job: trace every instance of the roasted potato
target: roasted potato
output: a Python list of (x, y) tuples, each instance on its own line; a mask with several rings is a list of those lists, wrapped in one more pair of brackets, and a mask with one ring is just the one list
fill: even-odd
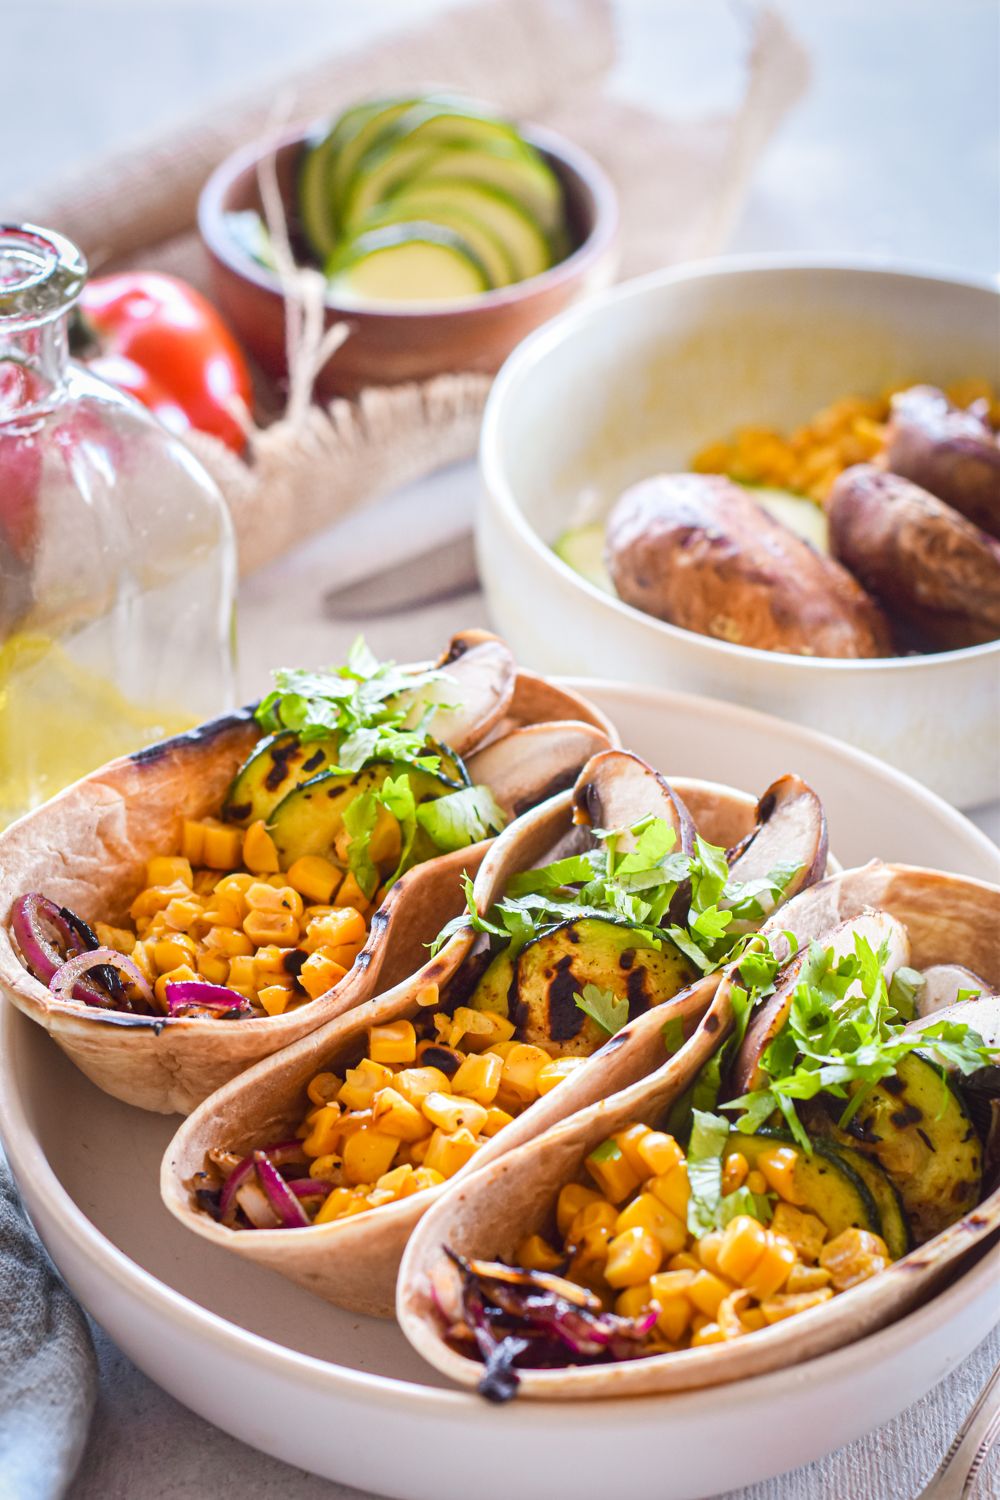
[(822, 556), (768, 514), (743, 488), (720, 475), (683, 474), (658, 476), (631, 487), (617, 500), (606, 529), (607, 564), (620, 597), (641, 610), (680, 627), (741, 645), (794, 654), (845, 658), (876, 657), (891, 654), (890, 633), (880, 611), (860, 586), (838, 563)]
[(893, 397), (886, 437), (885, 457), (888, 468), (938, 497), (991, 535), (1000, 538), (1000, 439), (975, 407), (964, 410), (952, 405), (942, 391), (930, 386), (916, 386)]
[(858, 465), (839, 475), (827, 504), (832, 551), (913, 635), (913, 645), (934, 649), (951, 649), (983, 643), (1000, 637), (1000, 544), (939, 498), (906, 479), (871, 465)]

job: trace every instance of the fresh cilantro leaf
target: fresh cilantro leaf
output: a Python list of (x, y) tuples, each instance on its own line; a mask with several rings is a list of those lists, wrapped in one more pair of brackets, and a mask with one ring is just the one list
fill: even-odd
[(344, 827), (350, 835), (350, 842), (348, 846), (348, 867), (365, 897), (370, 900), (379, 884), (378, 870), (371, 858), (369, 849), (371, 837), (378, 818), (378, 798), (371, 789), (353, 798), (345, 808), (343, 816)]
[(610, 1035), (616, 1034), (628, 1021), (629, 1004), (626, 997), (617, 997), (610, 991), (604, 990), (593, 984), (586, 984), (582, 993), (575, 993), (574, 998), (576, 1006), (593, 1020)]
[(739, 1213), (745, 1213), (766, 1222), (771, 1218), (770, 1200), (764, 1195), (757, 1195), (743, 1190), (724, 1196), (722, 1190), (723, 1161), (727, 1148), (731, 1126), (725, 1118), (695, 1108), (692, 1112), (692, 1127), (687, 1149), (687, 1171), (690, 1194), (688, 1205), (687, 1224), (689, 1232), (697, 1238), (725, 1225)]
[(480, 785), (465, 788), (420, 805), (416, 810), (416, 819), (438, 849), (447, 852), (467, 847), (489, 837), (503, 828), (507, 820), (488, 787)]
[(889, 987), (889, 1002), (898, 1015), (907, 1020), (913, 1019), (916, 1013), (916, 998), (925, 983), (923, 975), (912, 967), (900, 966), (893, 975)]

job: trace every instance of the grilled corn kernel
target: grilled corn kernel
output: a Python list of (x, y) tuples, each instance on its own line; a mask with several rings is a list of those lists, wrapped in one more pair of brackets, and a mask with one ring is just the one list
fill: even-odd
[(690, 1347), (695, 1348), (720, 1343), (725, 1340), (725, 1336), (717, 1322), (707, 1321), (695, 1329), (691, 1336)]
[(424, 1115), (432, 1124), (449, 1134), (462, 1129), (467, 1129), (474, 1135), (478, 1134), (486, 1120), (487, 1112), (486, 1108), (472, 1100), (452, 1094), (440, 1094), (436, 1092), (427, 1095), (422, 1102), (421, 1108)]
[(743, 1280), (746, 1287), (758, 1300), (762, 1301), (780, 1291), (797, 1259), (794, 1247), (781, 1236), (768, 1232), (766, 1246), (763, 1254), (752, 1270)]
[(155, 981), (154, 990), (155, 997), (165, 1009), (167, 1005), (167, 985), (194, 980), (198, 977), (189, 964), (181, 964), (174, 969), (163, 974)]
[(240, 928), (247, 911), (246, 902), (240, 892), (221, 892), (216, 888), (202, 909), (202, 916), (209, 926), (216, 925), (224, 927)]
[(634, 1286), (646, 1281), (659, 1270), (662, 1259), (661, 1249), (655, 1237), (647, 1229), (637, 1226), (618, 1234), (610, 1241), (604, 1275), (609, 1285), (616, 1289)]
[(169, 887), (150, 887), (139, 893), (129, 908), (129, 914), (134, 922), (142, 918), (149, 918), (164, 909), (177, 894), (185, 896), (189, 894), (184, 887)]
[(238, 955), (229, 961), (228, 983), (232, 988), (243, 989), (254, 988), (256, 979), (255, 972), (255, 962), (252, 956)]
[(830, 1285), (831, 1277), (829, 1272), (818, 1266), (809, 1266), (798, 1263), (792, 1267), (785, 1284), (785, 1292), (790, 1295), (805, 1293), (814, 1291)]
[(242, 830), (214, 823), (207, 822), (203, 825), (204, 835), (201, 862), (209, 868), (227, 871), (236, 869), (241, 863)]
[(721, 1274), (718, 1261), (719, 1253), (723, 1243), (723, 1233), (719, 1230), (714, 1230), (699, 1238), (693, 1248), (701, 1267), (717, 1274)]
[(395, 1083), (390, 1068), (365, 1057), (356, 1068), (347, 1070), (344, 1083), (338, 1096), (338, 1102), (349, 1110), (362, 1110), (370, 1107), (376, 1092)]
[(341, 1123), (343, 1114), (337, 1104), (326, 1104), (313, 1113), (309, 1134), (302, 1140), (302, 1148), (306, 1155), (312, 1157), (321, 1157), (330, 1154), (337, 1148), (342, 1132)]
[(431, 982), (420, 985), (414, 995), (415, 1002), (421, 1009), (430, 1009), (438, 1004), (440, 993), (439, 986), (435, 983)]
[(647, 1190), (651, 1192), (680, 1219), (686, 1221), (690, 1191), (688, 1181), (686, 1161), (681, 1161), (667, 1172), (653, 1177), (646, 1184)]
[[(512, 1038), (515, 1028), (511, 1022), (493, 1012), (475, 1010), (469, 1007), (458, 1006), (451, 1018), (445, 1038), (447, 1045), (454, 1047), (462, 1046), (465, 1050), (480, 1051)], [(545, 1063), (549, 1061), (548, 1054), (544, 1054)]]
[(707, 1270), (701, 1270), (694, 1275), (687, 1292), (691, 1302), (698, 1311), (707, 1317), (714, 1319), (722, 1300), (734, 1289), (731, 1283)]
[(778, 1194), (779, 1198), (788, 1203), (799, 1206), (803, 1201), (801, 1192), (795, 1181), (796, 1168), (800, 1154), (789, 1146), (775, 1146), (762, 1151), (758, 1157), (757, 1166), (764, 1177), (769, 1189)]
[(331, 1072), (322, 1072), (315, 1075), (307, 1087), (307, 1096), (314, 1105), (322, 1105), (335, 1100), (342, 1086), (342, 1080), (335, 1074)]
[(852, 1227), (843, 1231), (823, 1247), (819, 1255), (819, 1265), (830, 1273), (834, 1289), (839, 1292), (844, 1291), (886, 1268), (891, 1258), (884, 1241), (872, 1232)]
[(367, 911), (370, 904), (357, 882), (355, 875), (350, 870), (345, 877), (338, 891), (338, 902), (341, 907), (348, 908), (354, 908), (359, 914)]
[(346, 968), (323, 954), (314, 953), (306, 960), (299, 972), (299, 981), (311, 998), (315, 1000), (332, 988), (342, 979), (347, 972)]
[(776, 1295), (762, 1302), (760, 1309), (766, 1323), (770, 1325), (819, 1305), (832, 1298), (834, 1292), (827, 1286), (808, 1293)]
[(396, 1074), (393, 1080), (394, 1085), (407, 1101), (419, 1109), (424, 1098), (435, 1092), (446, 1094), (451, 1091), (451, 1082), (446, 1074), (438, 1068), (428, 1066), (407, 1068)]
[(375, 1061), (388, 1064), (395, 1063), (410, 1063), (415, 1060), (417, 1040), (413, 1024), (409, 1020), (403, 1019), (398, 1021), (375, 1026), (369, 1028), (369, 1056)]
[(752, 1297), (746, 1289), (740, 1288), (727, 1295), (720, 1304), (716, 1318), (719, 1328), (727, 1340), (743, 1336), (749, 1331), (743, 1317), (750, 1312)]
[(148, 860), (146, 867), (146, 882), (148, 886), (167, 886), (179, 883), (190, 889), (193, 885), (193, 874), (190, 861), (183, 857), (158, 856)]
[(375, 865), (395, 867), (398, 861), (401, 850), (401, 829), (399, 823), (386, 806), (380, 806), (375, 825), (370, 837), (369, 846), (369, 854)]
[(377, 1092), (373, 1100), (373, 1125), (378, 1129), (403, 1141), (415, 1141), (431, 1134), (431, 1125), (419, 1109), (405, 1099), (395, 1088), (387, 1087)]
[(749, 1169), (748, 1163), (743, 1153), (733, 1152), (726, 1156), (723, 1167), (722, 1180), (722, 1193), (727, 1195), (737, 1190), (745, 1183)]
[(346, 1187), (335, 1187), (324, 1201), (313, 1223), (317, 1224), (331, 1222), (343, 1216), (348, 1208), (354, 1200), (351, 1190)]
[(199, 976), (211, 983), (223, 985), (228, 983), (229, 966), (230, 961), (222, 952), (202, 951), (197, 954), (196, 963)]
[(291, 864), (287, 872), (288, 883), (308, 901), (323, 904), (330, 904), (342, 880), (342, 873), (329, 861), (317, 855), (302, 856)]
[(540, 1048), (530, 1044), (518, 1043), (513, 1046), (504, 1060), (501, 1083), (503, 1093), (522, 1104), (532, 1103), (538, 1095), (536, 1081), (539, 1070), (549, 1062), (549, 1056)]
[(473, 1100), (479, 1104), (488, 1107), (492, 1104), (500, 1084), (503, 1067), (503, 1060), (492, 1054), (469, 1054), (451, 1079), (451, 1086), (454, 1093)]
[(539, 1096), (545, 1095), (568, 1077), (586, 1062), (586, 1057), (568, 1056), (550, 1061), (541, 1068), (536, 1076), (536, 1086)]
[(649, 1281), (637, 1285), (631, 1286), (620, 1293), (615, 1300), (614, 1308), (617, 1315), (631, 1319), (636, 1319), (642, 1316), (650, 1304), (652, 1297)]
[(556, 1221), (559, 1234), (565, 1240), (575, 1217), (580, 1209), (590, 1204), (601, 1203), (605, 1201), (600, 1194), (585, 1186), (575, 1183), (569, 1183), (562, 1187), (558, 1196), (556, 1211)]
[(250, 872), (261, 875), (280, 871), (280, 863), (276, 847), (263, 820), (257, 820), (250, 825), (243, 837), (242, 850), (243, 863)]
[(448, 1134), (437, 1128), (433, 1133), (424, 1160), (424, 1165), (440, 1173), (443, 1178), (450, 1178), (473, 1156), (478, 1148), (475, 1138), (468, 1129), (462, 1128)]
[(694, 1270), (661, 1271), (650, 1278), (651, 1299), (658, 1311), (657, 1326), (669, 1341), (675, 1343), (680, 1342), (691, 1323), (694, 1313), (692, 1304), (687, 1294), (695, 1275)]
[(650, 1128), (643, 1124), (634, 1124), (614, 1133), (613, 1138), (618, 1144), (627, 1162), (636, 1176), (641, 1182), (651, 1175), (651, 1170), (640, 1150), (641, 1144), (647, 1135), (652, 1134)]
[(534, 1234), (521, 1241), (514, 1253), (514, 1263), (529, 1271), (554, 1271), (562, 1264), (563, 1257), (540, 1235)]
[(117, 928), (101, 922), (95, 922), (94, 930), (101, 945), (112, 948), (116, 951), (127, 955), (133, 952), (136, 942), (136, 933), (128, 929)]
[(309, 1176), (314, 1179), (323, 1180), (330, 1178), (339, 1170), (342, 1164), (340, 1156), (335, 1153), (329, 1153), (312, 1160), (309, 1167)]
[(254, 973), (259, 983), (278, 982), (293, 982), (291, 973), (286, 966), (286, 957), (294, 950), (266, 944), (258, 948), (254, 956)]
[(487, 1117), (480, 1133), (487, 1137), (492, 1137), (512, 1122), (514, 1116), (496, 1105), (492, 1105), (487, 1110)]
[(443, 1174), (429, 1166), (418, 1166), (415, 1170), (411, 1180), (412, 1186), (411, 1191), (423, 1191), (438, 1185), (445, 1180)]
[(283, 1014), (294, 997), (293, 989), (279, 985), (266, 985), (259, 988), (256, 993), (256, 998), (267, 1014), (273, 1016)]
[(636, 1150), (643, 1163), (643, 1178), (652, 1175), (661, 1176), (666, 1174), (685, 1159), (683, 1150), (674, 1137), (663, 1132), (650, 1130), (637, 1142)]
[(204, 825), (194, 820), (184, 819), (182, 827), (181, 850), (191, 866), (203, 865), (204, 837)]
[(723, 1231), (716, 1258), (717, 1269), (738, 1285), (749, 1285), (747, 1279), (761, 1260), (768, 1246), (768, 1234), (766, 1228), (755, 1219), (747, 1215), (739, 1215), (731, 1220)]
[(185, 934), (180, 933), (155, 941), (152, 946), (152, 957), (158, 971), (162, 974), (183, 964), (189, 964), (193, 962), (195, 954), (195, 945), (193, 940)]
[(374, 1182), (390, 1169), (400, 1145), (399, 1138), (371, 1128), (365, 1128), (348, 1136), (343, 1145), (343, 1172), (348, 1183), (357, 1185)]
[(255, 945), (270, 944), (291, 947), (299, 941), (299, 924), (292, 912), (275, 910), (250, 910), (243, 922), (243, 930)]
[(580, 1245), (593, 1230), (606, 1230), (606, 1243), (617, 1232), (616, 1227), (618, 1215), (614, 1206), (605, 1200), (599, 1198), (598, 1201), (584, 1204), (573, 1217), (565, 1237), (567, 1245)]
[(231, 958), (242, 955), (252, 955), (254, 945), (250, 938), (243, 932), (230, 927), (212, 926), (205, 935), (204, 942), (207, 947), (224, 954)]
[(367, 935), (367, 927), (363, 916), (351, 906), (342, 904), (323, 916), (309, 920), (304, 947), (310, 952), (320, 947), (357, 943), (363, 945)]
[(612, 1138), (599, 1145), (586, 1159), (587, 1169), (606, 1197), (614, 1203), (620, 1203), (634, 1192), (641, 1181), (626, 1159), (622, 1150), (616, 1139)]
[(770, 1226), (774, 1232), (781, 1234), (793, 1244), (801, 1260), (810, 1264), (816, 1262), (827, 1234), (826, 1226), (818, 1217), (784, 1202), (780, 1202), (776, 1205)]
[(767, 1192), (767, 1182), (762, 1172), (758, 1169), (753, 1169), (748, 1174), (746, 1185), (749, 1191), (755, 1194), (761, 1195)]
[(687, 1229), (685, 1224), (654, 1196), (648, 1193), (639, 1193), (618, 1215), (615, 1228), (616, 1235), (635, 1227), (643, 1228), (652, 1234), (657, 1241), (664, 1256), (670, 1256), (682, 1250), (687, 1240)]

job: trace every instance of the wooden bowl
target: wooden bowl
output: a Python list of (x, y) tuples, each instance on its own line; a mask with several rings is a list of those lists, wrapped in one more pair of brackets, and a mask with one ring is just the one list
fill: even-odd
[[(522, 133), (541, 153), (563, 184), (574, 250), (565, 259), (532, 278), (466, 299), (446, 303), (360, 308), (326, 300), (326, 326), (345, 320), (351, 334), (330, 359), (315, 382), (320, 396), (353, 395), (365, 385), (419, 381), (450, 371), (495, 372), (523, 336), (582, 297), (611, 283), (617, 263), (618, 206), (613, 185), (590, 156), (554, 133), (533, 128)], [(198, 228), (210, 258), (212, 296), (239, 338), (271, 377), (286, 376), (285, 306), (276, 274), (252, 260), (228, 232), (225, 214), (261, 207), (258, 164), (272, 154), (294, 245), (298, 231), (294, 191), (295, 175), (308, 130), (298, 129), (279, 138), (245, 148), (221, 162), (200, 193)]]

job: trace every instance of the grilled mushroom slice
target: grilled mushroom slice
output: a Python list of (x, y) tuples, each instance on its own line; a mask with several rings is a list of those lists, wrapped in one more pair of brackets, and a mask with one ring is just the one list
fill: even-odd
[(992, 536), (1000, 539), (1000, 439), (976, 408), (962, 409), (954, 406), (940, 389), (922, 384), (895, 395), (891, 403), (891, 416), (887, 431), (885, 457), (890, 470), (929, 491)]

